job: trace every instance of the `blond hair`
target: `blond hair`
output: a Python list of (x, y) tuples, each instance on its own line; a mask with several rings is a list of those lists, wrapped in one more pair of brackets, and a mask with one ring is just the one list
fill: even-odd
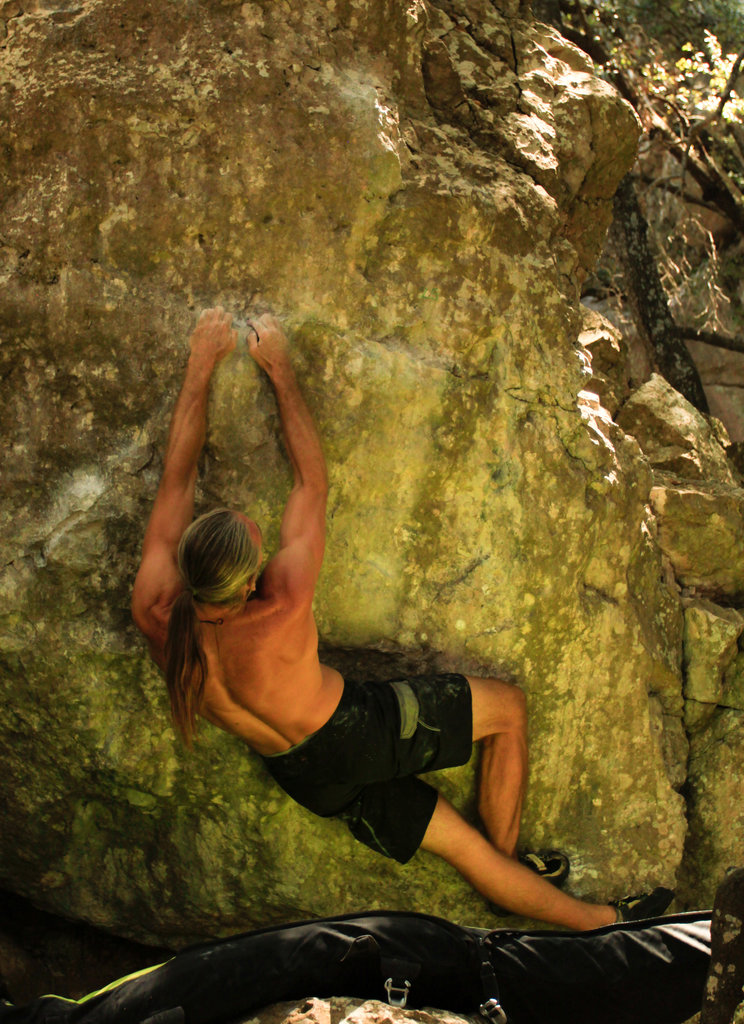
[(196, 715), (201, 704), (207, 673), (206, 660), (198, 633), (196, 603), (229, 607), (242, 601), (243, 588), (254, 580), (260, 564), (260, 551), (254, 542), (245, 523), (229, 510), (220, 508), (198, 517), (184, 532), (178, 546), (178, 566), (186, 589), (175, 601), (171, 611), (166, 646), (166, 678), (173, 720), (188, 747), (196, 731)]

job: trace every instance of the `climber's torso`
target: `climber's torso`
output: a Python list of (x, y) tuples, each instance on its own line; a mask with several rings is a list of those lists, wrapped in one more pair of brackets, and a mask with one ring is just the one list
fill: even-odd
[[(318, 635), (310, 599), (293, 600), (271, 586), (271, 573), (267, 570), (259, 580), (256, 592), (237, 612), (226, 613), (221, 610), (198, 605), (199, 635), (206, 658), (207, 674), (200, 714), (215, 725), (238, 736), (261, 754), (272, 754), (288, 749), (322, 726), (332, 716), (343, 691), (343, 679), (337, 671), (320, 663), (318, 656)], [(151, 653), (161, 667), (165, 666), (165, 629), (156, 637), (149, 637)]]

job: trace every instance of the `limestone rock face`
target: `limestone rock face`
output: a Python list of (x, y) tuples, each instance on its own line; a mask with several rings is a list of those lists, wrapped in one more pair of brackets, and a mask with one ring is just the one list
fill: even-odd
[(649, 495), (655, 513), (658, 542), (684, 591), (684, 654), (683, 665), (686, 731), (690, 745), (687, 771), (689, 832), (679, 886), (684, 898), (710, 903), (718, 881), (729, 866), (741, 863), (743, 855), (744, 813), (741, 798), (741, 766), (744, 761), (744, 653), (740, 650), (744, 624), (744, 569), (742, 521), (744, 494), (720, 441), (721, 425), (706, 419), (660, 377), (655, 376), (632, 395), (618, 415), (618, 422), (638, 439), (653, 468), (653, 485)]
[[(158, 944), (205, 938), (275, 921), (382, 906), (432, 912), (471, 924), (492, 923), (485, 905), (448, 866), (422, 853), (403, 869), (354, 843), (341, 823), (313, 818), (278, 791), (253, 755), (238, 741), (206, 726), (194, 754), (183, 753), (169, 725), (164, 687), (129, 619), (129, 595), (194, 318), (201, 306), (221, 304), (241, 316), (270, 309), (287, 324), (300, 377), (324, 440), (331, 476), (327, 555), (315, 605), (325, 659), (364, 679), (437, 668), (519, 680), (529, 697), (533, 768), (523, 833), (525, 843), (561, 846), (572, 856), (572, 892), (601, 899), (676, 880), (687, 829), (681, 788), (688, 764), (682, 689), (683, 611), (664, 569), (648, 501), (653, 475), (636, 442), (616, 425), (590, 385), (577, 286), (601, 245), (615, 187), (632, 159), (638, 130), (633, 115), (572, 46), (532, 20), (519, 0), (412, 0), (150, 4), (137, 0), (20, 1), (9, 8), (0, 71), (0, 109), (8, 127), (0, 155), (2, 226), (0, 241), (4, 462), (0, 627), (1, 743), (0, 882), (47, 908)], [(200, 510), (218, 503), (251, 511), (273, 548), (289, 482), (272, 391), (242, 347), (215, 376), (198, 497)], [(474, 761), (436, 780), (464, 814), (474, 817)]]
[(744, 494), (732, 465), (728, 461), (719, 435), (726, 430), (716, 421), (710, 422), (658, 375), (653, 375), (649, 381), (637, 389), (619, 413), (617, 422), (637, 438), (654, 471), (654, 484), (651, 494), (651, 502), (658, 521), (658, 543), (673, 566), (676, 577), (683, 585), (712, 598), (744, 604)]
[(674, 480), (718, 482), (729, 487), (736, 487), (734, 472), (727, 459), (720, 440), (705, 417), (685, 399), (660, 375), (655, 374), (636, 390), (624, 405), (617, 418), (619, 424), (635, 436), (657, 474), (666, 474)]
[(744, 615), (732, 608), (721, 608), (708, 601), (692, 601), (685, 611), (685, 627), (684, 648), (686, 665), (684, 694), (687, 700), (714, 706), (725, 703), (730, 706), (729, 692), (738, 690), (737, 679), (728, 679), (728, 670), (732, 667), (738, 652), (738, 641), (744, 631)]
[[(722, 877), (727, 869), (743, 861), (744, 812), (741, 799), (741, 767), (744, 756), (744, 690), (743, 684), (744, 654), (737, 648), (744, 631), (744, 615), (735, 609), (719, 607), (708, 601), (691, 602), (685, 612), (685, 720), (690, 742), (690, 759), (688, 769), (690, 830), (681, 881), (685, 893), (701, 891), (700, 878)], [(703, 891), (706, 903), (713, 897), (714, 886), (708, 880)]]
[(587, 370), (591, 375), (587, 389), (596, 393), (603, 406), (614, 416), (629, 397), (630, 391), (626, 367), (628, 355), (621, 333), (599, 313), (587, 308), (582, 308), (582, 329), (578, 339), (585, 352)]
[(691, 354), (700, 373), (712, 413), (725, 422), (732, 441), (740, 446), (744, 441), (744, 410), (741, 399), (741, 390), (738, 384), (744, 371), (744, 354), (720, 349), (697, 342), (690, 342), (689, 346)]
[(665, 481), (653, 486), (651, 502), (659, 521), (659, 544), (674, 566), (677, 578), (686, 586), (715, 599), (744, 604), (744, 563), (738, 554), (744, 547), (744, 489), (714, 483), (704, 486), (683, 483), (671, 485)]

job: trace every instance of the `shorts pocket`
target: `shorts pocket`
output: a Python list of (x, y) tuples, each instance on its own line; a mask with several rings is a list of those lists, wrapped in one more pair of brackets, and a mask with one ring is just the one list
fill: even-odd
[(415, 733), (419, 720), (419, 714), (420, 708), (418, 698), (410, 685), (404, 681), (395, 681), (390, 683), (398, 702), (400, 717), (400, 739), (406, 740), (412, 738)]

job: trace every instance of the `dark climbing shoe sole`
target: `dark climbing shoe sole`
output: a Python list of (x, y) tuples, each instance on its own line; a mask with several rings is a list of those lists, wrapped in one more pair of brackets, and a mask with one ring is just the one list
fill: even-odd
[(616, 909), (618, 916), (618, 922), (632, 922), (663, 915), (672, 901), (675, 895), (672, 890), (662, 887), (658, 887), (650, 893), (646, 893), (634, 896), (630, 896), (614, 901), (610, 901), (610, 905)]
[(570, 862), (568, 857), (561, 851), (551, 849), (547, 850), (524, 851), (518, 855), (519, 862), (555, 886), (561, 888), (570, 872)]

